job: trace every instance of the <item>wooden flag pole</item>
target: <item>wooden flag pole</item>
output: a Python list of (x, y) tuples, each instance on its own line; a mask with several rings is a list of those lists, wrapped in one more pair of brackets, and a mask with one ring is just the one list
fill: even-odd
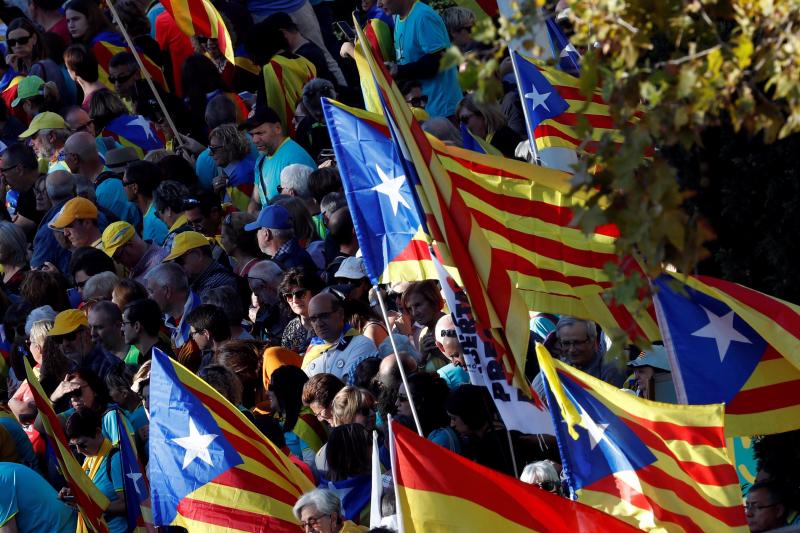
[(173, 133), (173, 137), (178, 146), (182, 146), (183, 144), (181, 137), (149, 73), (145, 67), (140, 55), (127, 31), (124, 26), (113, 4), (112, 0), (107, 0), (107, 5), (117, 26), (122, 34), (142, 73), (156, 100), (166, 120), (169, 127)]

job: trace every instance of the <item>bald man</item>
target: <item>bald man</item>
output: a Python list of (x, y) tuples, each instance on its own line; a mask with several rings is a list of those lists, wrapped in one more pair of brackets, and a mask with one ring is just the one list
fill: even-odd
[(317, 336), (312, 341), (303, 359), (302, 369), (310, 376), (322, 373), (331, 373), (346, 382), (353, 365), (370, 356), (379, 357), (377, 348), (372, 340), (360, 334), (354, 328), (344, 331), (345, 319), (341, 300), (330, 293), (320, 293), (312, 298), (308, 305), (309, 319)]
[(137, 207), (128, 200), (121, 177), (114, 173), (105, 166), (98, 152), (94, 137), (89, 133), (84, 131), (72, 134), (66, 141), (64, 148), (65, 161), (73, 173), (80, 174), (88, 178), (95, 186), (97, 204), (113, 213), (133, 226), (138, 227), (142, 221), (142, 215)]
[(453, 320), (451, 314), (446, 314), (437, 321), (434, 334), (437, 347), (445, 356), (451, 362), (437, 370), (438, 374), (445, 380), (450, 388), (454, 389), (461, 385), (469, 382), (469, 376), (466, 368), (466, 364)]

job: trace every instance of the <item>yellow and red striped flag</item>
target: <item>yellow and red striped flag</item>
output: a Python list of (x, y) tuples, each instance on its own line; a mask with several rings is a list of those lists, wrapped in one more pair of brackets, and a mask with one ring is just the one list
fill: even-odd
[(406, 171), (406, 178), (415, 183), (422, 208), (427, 214), (427, 224), (433, 238), (446, 244), (449, 253), (443, 264), (457, 268), (475, 314), (477, 328), (488, 330), (491, 326), (497, 359), (502, 362), (508, 381), (523, 391), (530, 392), (530, 386), (523, 373), (529, 338), (527, 307), (513, 285), (509, 274), (493, 262), (490, 243), (475, 223), (461, 195), (451, 186), (445, 168), (433, 149), (429, 140), (412, 114), (399, 89), (382, 63), (378, 62), (370, 44), (360, 27), (356, 26), (360, 45), (367, 60), (381, 100), (389, 129), (398, 148)]
[(162, 0), (162, 5), (172, 15), (181, 31), (190, 37), (199, 36), (217, 39), (219, 49), (231, 64), (235, 64), (235, 55), (232, 40), (223, 18), (213, 4), (207, 0)]
[(547, 383), (549, 401), (564, 469), (572, 495), (576, 495), (579, 501), (613, 515), (643, 530), (700, 532), (715, 531), (747, 531), (739, 480), (726, 448), (723, 424), (723, 404), (681, 405), (653, 402), (633, 396), (551, 357), (546, 348), (540, 344), (536, 346), (539, 363)]
[(70, 449), (60, 421), (48, 397), (43, 390), (27, 359), (24, 360), (30, 390), (40, 414), (42, 423), (62, 474), (70, 487), (79, 511), (78, 524), (98, 533), (107, 533), (109, 530), (103, 514), (110, 503), (108, 499), (95, 485), (89, 478), (75, 458)]
[(575, 502), (480, 465), (420, 437), (410, 430), (393, 421), (395, 461), (392, 468), (397, 487), (397, 505), (404, 532), (453, 531), (517, 533), (534, 531), (595, 532), (605, 531), (633, 532), (637, 529), (611, 516), (581, 503)]
[(800, 385), (800, 307), (737, 284), (705, 276), (685, 276), (677, 274), (664, 274), (652, 282), (658, 290), (654, 297), (679, 401), (690, 404), (725, 403), (725, 431), (728, 436), (745, 436), (777, 433), (800, 429), (800, 396), (796, 393)]
[(286, 455), (260, 433), (240, 411), (204, 381), (158, 349), (153, 354), (150, 387), (150, 402), (151, 406), (148, 473), (154, 522), (157, 526), (178, 525), (194, 532), (213, 531), (249, 531), (296, 532), (299, 526), (292, 512), (293, 505), (302, 494), (314, 488), (311, 482)]
[(263, 78), (265, 86), (266, 102), (267, 106), (275, 110), (279, 117), (284, 131), (292, 136), (294, 132), (293, 118), (297, 104), (301, 98), (303, 86), (316, 76), (316, 68), (308, 59), (298, 56), (290, 58), (277, 54), (263, 68)]
[[(111, 58), (118, 53), (126, 51), (130, 51), (123, 37), (116, 33), (109, 31), (102, 31), (92, 39), (90, 48), (98, 63), (99, 67), (99, 80), (111, 90), (115, 92), (115, 87), (108, 81)], [(139, 50), (139, 55), (146, 70), (155, 83), (159, 85), (163, 90), (168, 90), (166, 79), (160, 67), (153, 62), (150, 58)]]

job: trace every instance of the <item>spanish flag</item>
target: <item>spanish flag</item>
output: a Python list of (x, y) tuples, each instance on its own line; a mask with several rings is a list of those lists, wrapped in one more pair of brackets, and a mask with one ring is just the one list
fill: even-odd
[(49, 399), (32, 369), (27, 359), (24, 360), (28, 382), (35, 402), (41, 416), (41, 420), (60, 469), (72, 492), (79, 510), (78, 529), (85, 531), (89, 529), (99, 533), (107, 533), (109, 530), (103, 515), (110, 503), (107, 497), (94, 485), (75, 458), (70, 449), (60, 421)]
[(396, 422), (391, 422), (394, 435), (395, 461), (393, 472), (395, 477), (397, 504), (403, 529), (406, 533), (439, 531), (473, 533), (518, 533), (536, 531), (580, 532), (584, 531), (633, 532), (637, 529), (607, 514), (541, 489), (477, 464), (417, 435)]
[(723, 426), (723, 405), (677, 405), (648, 401), (629, 394), (553, 358), (540, 343), (537, 347), (537, 356), (548, 386), (549, 400), (564, 470), (571, 493), (579, 501), (617, 517), (643, 530), (700, 532), (719, 531), (747, 531), (739, 480), (727, 450)]
[(159, 350), (154, 350), (150, 385), (151, 405), (148, 476), (150, 480), (154, 524), (158, 526), (174, 525), (184, 527), (192, 532), (233, 531), (247, 531), (296, 532), (299, 526), (292, 512), (293, 505), (302, 494), (313, 488), (310, 482), (289, 457), (263, 436), (243, 414), (207, 383)]

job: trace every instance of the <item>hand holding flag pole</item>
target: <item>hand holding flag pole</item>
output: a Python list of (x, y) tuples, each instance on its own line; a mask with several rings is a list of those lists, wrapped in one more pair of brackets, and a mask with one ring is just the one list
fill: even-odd
[(120, 18), (116, 9), (111, 1), (107, 1), (106, 3), (111, 13), (115, 23), (119, 29), (136, 61), (140, 70), (152, 92), (165, 118), (169, 127), (173, 133), (173, 137), (179, 146), (183, 146), (183, 142), (171, 117), (148, 71), (145, 67), (139, 52), (136, 48), (130, 36), (124, 26)]

